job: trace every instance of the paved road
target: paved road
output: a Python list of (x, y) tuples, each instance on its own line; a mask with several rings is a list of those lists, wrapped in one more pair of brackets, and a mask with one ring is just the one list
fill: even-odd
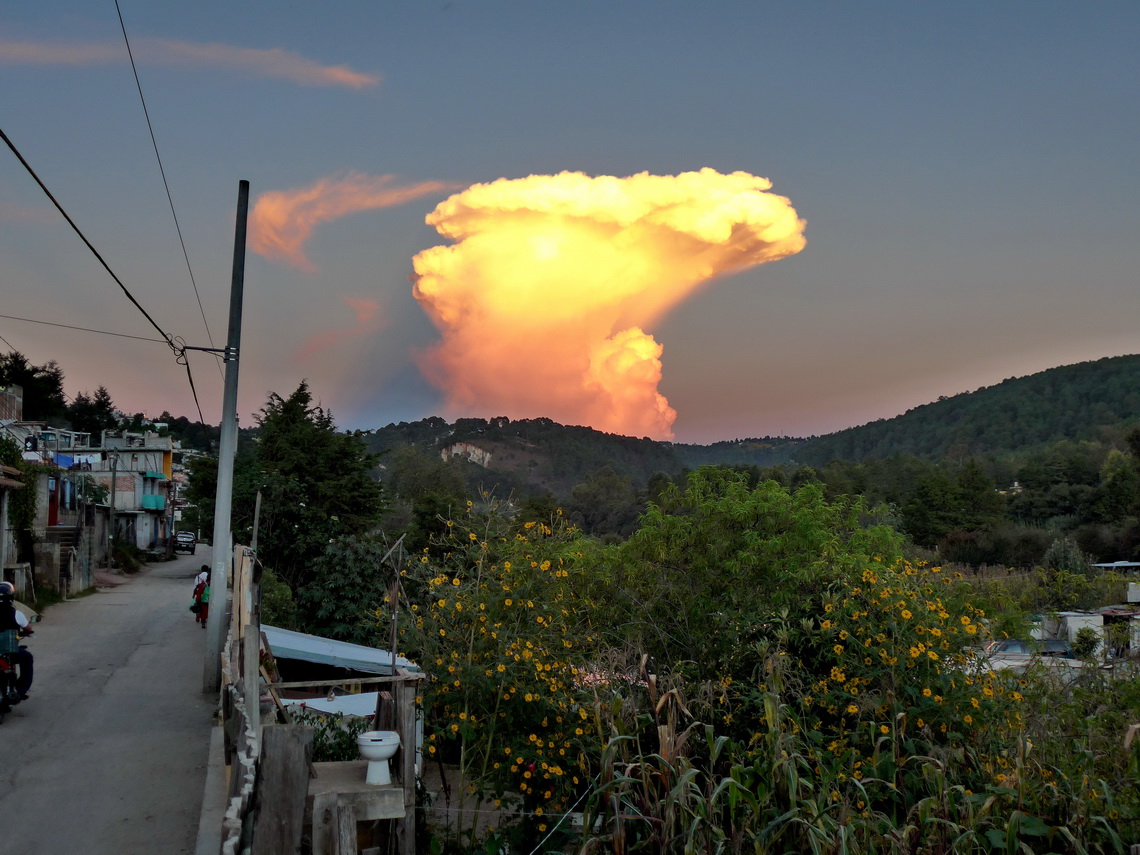
[(200, 545), (195, 555), (153, 565), (124, 584), (50, 607), (27, 645), (35, 656), (35, 680), (29, 701), (17, 706), (0, 725), (0, 851), (30, 855), (140, 855), (194, 852), (204, 786), (215, 699), (202, 693), (205, 634), (188, 610), (194, 576), (202, 564), (211, 562), (209, 548)]

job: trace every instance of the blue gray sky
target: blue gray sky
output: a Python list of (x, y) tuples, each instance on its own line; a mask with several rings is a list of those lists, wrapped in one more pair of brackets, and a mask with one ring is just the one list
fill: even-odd
[[(599, 424), (539, 365), (587, 358), (571, 348), (513, 360), (537, 369), (455, 390), (456, 369), (475, 353), (455, 354), (450, 372), (434, 361), (457, 333), (413, 293), (413, 258), (457, 241), (424, 222), (438, 204), (474, 185), (575, 172), (588, 176), (677, 176), (703, 169), (765, 177), (804, 222), (805, 248), (782, 259), (718, 268), (660, 311), (622, 312), (603, 333), (617, 335), (631, 318), (660, 351), (645, 363), (675, 416), (669, 431), (680, 441), (703, 442), (751, 436), (820, 434), (896, 414), (934, 399), (1063, 364), (1140, 351), (1138, 111), (1140, 6), (1125, 3), (345, 2), (331, 5), (258, 2), (119, 3), (209, 330), (207, 334), (159, 172), (114, 3), (42, 0), (0, 7), (0, 125), (113, 269), (164, 329), (196, 346), (224, 343), (238, 181), (249, 180), (261, 237), (248, 256), (240, 408), (246, 425), (271, 391), (286, 395), (303, 379), (344, 428), (368, 428), (432, 415), (541, 416)], [(0, 148), (0, 314), (142, 336), (154, 333), (12, 155)], [(183, 369), (161, 345), (0, 318), (0, 338), (36, 362), (59, 361), (69, 395), (105, 384), (123, 410), (196, 415)], [(531, 316), (624, 278), (576, 259), (557, 276), (531, 281)], [(190, 357), (207, 420), (220, 416), (221, 375), (207, 356)], [(681, 264), (690, 244), (664, 236), (660, 263), (666, 272)], [(541, 396), (510, 392), (528, 385), (554, 392), (566, 406), (540, 412)], [(520, 325), (541, 347), (561, 339), (557, 329)], [(473, 300), (499, 279), (486, 271), (464, 285)], [(512, 341), (511, 330), (479, 327), (467, 339)], [(690, 193), (683, 203), (699, 212), (704, 195)]]

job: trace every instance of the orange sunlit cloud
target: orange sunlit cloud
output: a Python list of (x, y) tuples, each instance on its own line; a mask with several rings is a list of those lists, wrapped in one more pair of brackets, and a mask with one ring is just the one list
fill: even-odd
[(304, 246), (316, 226), (356, 212), (399, 205), (424, 195), (455, 189), (455, 185), (439, 181), (431, 181), (405, 186), (393, 186), (394, 175), (370, 176), (357, 173), (349, 173), (339, 178), (323, 178), (306, 187), (293, 190), (267, 192), (257, 199), (249, 218), (249, 242), (252, 250), (271, 260), (282, 261), (305, 272), (314, 273), (316, 268), (304, 253)]
[(300, 362), (306, 362), (318, 354), (350, 338), (362, 337), (378, 332), (387, 324), (387, 320), (381, 313), (381, 305), (376, 301), (361, 297), (341, 296), (342, 301), (355, 313), (355, 324), (350, 327), (318, 333), (306, 339), (296, 353), (296, 359)]
[[(132, 52), (137, 60), (152, 65), (223, 68), (263, 77), (284, 79), (303, 86), (333, 86), (357, 89), (377, 85), (381, 80), (380, 75), (357, 72), (345, 66), (327, 66), (281, 48), (263, 49), (240, 47), (217, 43), (200, 43), (154, 38), (132, 39)], [(122, 45), (108, 43), (60, 42), (24, 42), (0, 39), (0, 63), (28, 65), (61, 65), (82, 66), (128, 62), (129, 58)]]
[(640, 174), (623, 178), (566, 172), (476, 185), (443, 201), (426, 220), (453, 244), (427, 249), (414, 257), (414, 295), (442, 333), (442, 341), (421, 357), (425, 376), (444, 392), (450, 414), (548, 418), (626, 435), (671, 439), (676, 413), (658, 389), (662, 374), (662, 346), (645, 330), (713, 278), (797, 253), (805, 246), (804, 225), (787, 199), (769, 192), (769, 180), (742, 172), (722, 174), (708, 168), (672, 176)]

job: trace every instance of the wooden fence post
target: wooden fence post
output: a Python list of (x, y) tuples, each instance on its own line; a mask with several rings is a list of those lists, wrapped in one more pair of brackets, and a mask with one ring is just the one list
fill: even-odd
[(309, 772), (313, 735), (311, 728), (295, 725), (277, 725), (264, 728), (256, 794), (256, 814), (252, 843), (252, 855), (292, 855), (300, 852), (306, 798), (308, 793)]
[(357, 855), (357, 824), (355, 807), (351, 804), (338, 804), (335, 809), (335, 821), (336, 825), (332, 848), (329, 855)]
[[(396, 727), (400, 734), (399, 775), (404, 795), (405, 817), (397, 822), (401, 855), (415, 855), (415, 767), (417, 751), (417, 709), (416, 700), (419, 684), (416, 679), (411, 678), (394, 684)], [(406, 670), (400, 669), (401, 676), (411, 677)]]

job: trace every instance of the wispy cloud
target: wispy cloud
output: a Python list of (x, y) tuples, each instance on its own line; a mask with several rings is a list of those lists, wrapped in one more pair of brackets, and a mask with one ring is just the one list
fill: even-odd
[(349, 173), (341, 177), (321, 179), (306, 187), (292, 190), (267, 192), (258, 198), (250, 215), (249, 241), (251, 249), (269, 259), (280, 261), (307, 272), (315, 272), (316, 268), (304, 253), (304, 246), (316, 226), (361, 211), (395, 206), (422, 196), (456, 189), (456, 185), (440, 181), (428, 181), (405, 186), (393, 186), (395, 177), (391, 175), (371, 176), (358, 173)]
[(352, 310), (355, 316), (355, 324), (350, 327), (331, 330), (308, 337), (296, 353), (296, 359), (300, 362), (308, 362), (316, 355), (348, 339), (370, 335), (381, 330), (388, 324), (388, 319), (381, 313), (382, 307), (378, 302), (367, 298), (348, 296), (341, 296), (342, 301)]
[[(132, 49), (137, 61), (148, 64), (187, 67), (225, 68), (255, 76), (283, 79), (304, 86), (336, 86), (357, 89), (378, 85), (382, 79), (379, 75), (357, 72), (345, 65), (327, 66), (280, 48), (262, 49), (242, 47), (216, 43), (199, 43), (153, 38), (132, 40)], [(0, 39), (0, 64), (15, 65), (56, 65), (85, 66), (126, 62), (128, 58), (124, 46), (108, 43), (59, 42), (26, 42)]]

